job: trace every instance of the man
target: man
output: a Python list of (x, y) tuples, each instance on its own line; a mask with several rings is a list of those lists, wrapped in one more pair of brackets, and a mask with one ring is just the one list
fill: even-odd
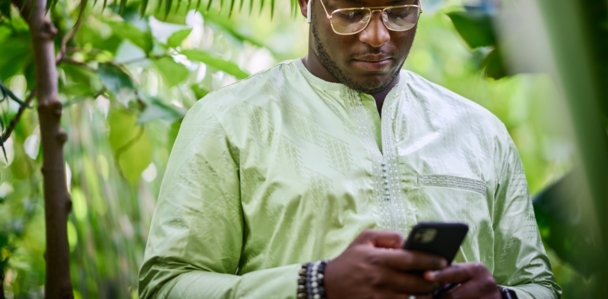
[[(427, 298), (444, 284), (457, 285), (441, 298), (558, 298), (560, 294), (540, 240), (519, 156), (501, 121), (481, 107), (410, 72), (400, 70), (414, 40), (420, 8), (416, 0), (299, 0), (301, 11), (310, 21), (309, 53), (304, 59), (287, 62), (206, 96), (191, 109), (184, 120), (167, 167), (140, 274), (140, 297), (150, 298)], [(452, 267), (438, 256), (401, 249), (404, 235), (419, 221), (462, 221), (471, 227)], [(411, 270), (424, 270), (424, 276), (412, 274)]]

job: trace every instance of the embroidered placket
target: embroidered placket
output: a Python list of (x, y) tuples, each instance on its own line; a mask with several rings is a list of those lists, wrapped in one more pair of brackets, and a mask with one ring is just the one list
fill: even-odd
[[(404, 201), (404, 197), (400, 187), (398, 167), (394, 137), (390, 130), (391, 119), (381, 119), (381, 134), (384, 154), (380, 152), (375, 140), (368, 120), (367, 119), (362, 100), (359, 94), (349, 90), (347, 96), (350, 108), (350, 112), (351, 116), (367, 150), (372, 159), (373, 176), (374, 186), (374, 194), (378, 211), (378, 224), (384, 229), (402, 232), (406, 232), (406, 213), (403, 205)], [(396, 96), (391, 96), (385, 100), (385, 105), (392, 103), (396, 100)]]

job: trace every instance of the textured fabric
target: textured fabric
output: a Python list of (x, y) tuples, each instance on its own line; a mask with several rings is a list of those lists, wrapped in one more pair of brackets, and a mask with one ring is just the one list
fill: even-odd
[(559, 298), (560, 291), (555, 282), (539, 236), (520, 159), (504, 125), (485, 109), (408, 71), (401, 71), (399, 84), (387, 95), (380, 120), (373, 97), (352, 90), (343, 85), (326, 82), (310, 74), (299, 60), (284, 63), (208, 95), (191, 109), (184, 120), (169, 160), (152, 224), (140, 276), (140, 298), (295, 298), (299, 263), (337, 257), (363, 229), (397, 230), (405, 235), (418, 221), (462, 221), (469, 224), (470, 231), (456, 258), (456, 262), (482, 261), (500, 283), (515, 290), (520, 298)]

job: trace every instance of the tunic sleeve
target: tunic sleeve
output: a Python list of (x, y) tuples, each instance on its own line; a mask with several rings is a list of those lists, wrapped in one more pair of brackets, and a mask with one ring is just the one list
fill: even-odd
[(561, 297), (561, 289), (556, 283), (551, 270), (550, 264), (541, 240), (532, 205), (525, 176), (520, 158), (512, 141), (506, 132), (507, 139), (502, 150), (500, 165), (498, 174), (499, 179), (495, 197), (497, 201), (494, 213), (495, 243), (494, 247), (495, 259), (494, 276), (498, 284), (514, 290), (520, 299), (556, 299)]
[(183, 122), (172, 151), (161, 187), (158, 203), (152, 221), (143, 263), (139, 275), (139, 294), (142, 299), (155, 298), (292, 298), (296, 295), (298, 264), (256, 271), (241, 275), (237, 275), (243, 242), (243, 218), (240, 201), (238, 151), (231, 146), (229, 139), (218, 118), (200, 101), (188, 113)]

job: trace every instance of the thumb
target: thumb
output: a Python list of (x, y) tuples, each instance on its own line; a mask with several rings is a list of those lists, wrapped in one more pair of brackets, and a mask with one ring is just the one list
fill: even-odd
[(389, 248), (400, 249), (403, 244), (403, 239), (400, 233), (392, 231), (365, 230), (353, 241), (353, 245), (360, 244), (365, 244), (380, 248)]

